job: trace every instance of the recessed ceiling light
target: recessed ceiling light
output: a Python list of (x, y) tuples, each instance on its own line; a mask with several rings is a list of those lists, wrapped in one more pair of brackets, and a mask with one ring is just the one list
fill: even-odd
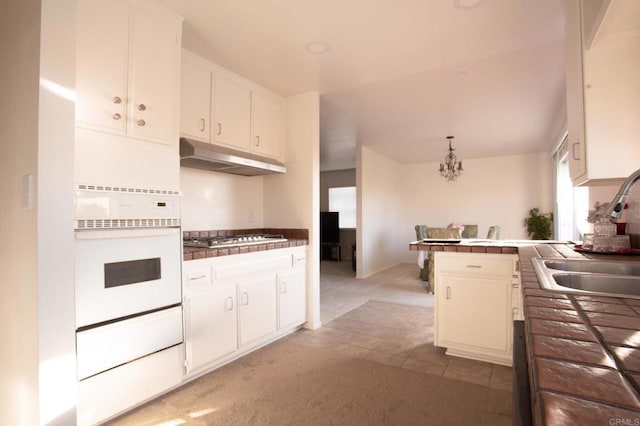
[(327, 44), (323, 42), (317, 41), (312, 41), (306, 45), (306, 50), (314, 54), (323, 54), (329, 51), (331, 47)]
[(459, 70), (455, 70), (452, 74), (453, 77), (458, 78), (463, 78), (467, 77), (470, 73), (470, 71), (466, 69), (457, 69)]
[(484, 0), (453, 0), (454, 7), (458, 8), (459, 9), (470, 9), (475, 7), (481, 4)]

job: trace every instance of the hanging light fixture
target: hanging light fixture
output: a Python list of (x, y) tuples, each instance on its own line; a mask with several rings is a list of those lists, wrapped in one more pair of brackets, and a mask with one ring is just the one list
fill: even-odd
[(449, 153), (445, 157), (444, 162), (440, 162), (440, 172), (441, 176), (447, 179), (447, 181), (455, 181), (456, 178), (461, 175), (463, 170), (461, 161), (457, 161), (457, 158), (453, 151), (455, 150), (451, 144), (455, 136), (447, 136), (449, 144)]

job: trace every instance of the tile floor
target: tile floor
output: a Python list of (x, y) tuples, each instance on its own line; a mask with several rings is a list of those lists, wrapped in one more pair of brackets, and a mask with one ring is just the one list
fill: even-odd
[(419, 276), (418, 266), (413, 264), (401, 264), (362, 280), (356, 280), (350, 262), (336, 262), (322, 261), (321, 266), (320, 291), (322, 328), (313, 331), (302, 330), (288, 338), (294, 343), (327, 348), (396, 367), (468, 382), (511, 392), (512, 380), (512, 368), (445, 355), (445, 349), (433, 346), (433, 314), (434, 294), (428, 294)]

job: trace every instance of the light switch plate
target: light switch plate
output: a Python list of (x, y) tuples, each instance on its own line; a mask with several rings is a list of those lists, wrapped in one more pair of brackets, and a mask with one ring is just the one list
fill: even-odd
[(27, 174), (22, 176), (22, 207), (25, 209), (33, 209), (33, 174)]

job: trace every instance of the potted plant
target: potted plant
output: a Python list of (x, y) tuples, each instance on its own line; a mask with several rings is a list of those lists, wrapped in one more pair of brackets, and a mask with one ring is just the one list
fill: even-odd
[(547, 240), (551, 239), (552, 233), (553, 217), (553, 213), (540, 213), (539, 208), (533, 208), (529, 211), (529, 215), (524, 221), (529, 237), (534, 240)]

